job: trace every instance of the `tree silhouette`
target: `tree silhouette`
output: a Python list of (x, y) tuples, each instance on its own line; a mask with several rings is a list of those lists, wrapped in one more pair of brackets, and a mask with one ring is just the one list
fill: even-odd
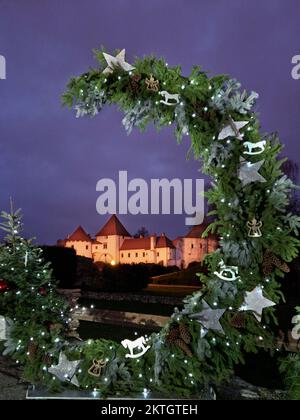
[(138, 229), (134, 236), (134, 238), (145, 237), (149, 236), (149, 233), (145, 226), (142, 226), (142, 227)]

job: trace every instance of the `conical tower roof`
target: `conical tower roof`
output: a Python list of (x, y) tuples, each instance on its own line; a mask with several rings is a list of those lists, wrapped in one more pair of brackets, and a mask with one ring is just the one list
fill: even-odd
[(91, 240), (91, 238), (82, 227), (83, 226), (79, 226), (67, 239), (67, 240), (72, 241), (86, 241), (90, 242)]
[(112, 215), (108, 221), (105, 224), (99, 231), (96, 235), (96, 237), (99, 236), (107, 236), (114, 235), (131, 237), (131, 236), (120, 221), (119, 220), (116, 215)]

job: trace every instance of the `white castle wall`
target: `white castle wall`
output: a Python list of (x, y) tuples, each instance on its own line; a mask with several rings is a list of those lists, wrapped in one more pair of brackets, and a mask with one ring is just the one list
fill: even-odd
[(77, 255), (83, 256), (88, 258), (92, 258), (95, 262), (99, 261), (116, 264), (121, 263), (159, 263), (165, 265), (176, 265), (181, 268), (186, 268), (191, 262), (198, 261), (202, 261), (205, 255), (214, 251), (218, 245), (217, 241), (213, 239), (189, 238), (184, 237), (177, 240), (176, 249), (167, 248), (155, 248), (155, 244), (154, 237), (151, 237), (151, 249), (140, 249), (120, 250), (125, 238), (126, 240), (131, 238), (117, 235), (110, 235), (108, 236), (100, 236), (96, 237), (97, 243), (89, 241), (67, 241), (65, 246), (74, 248)]

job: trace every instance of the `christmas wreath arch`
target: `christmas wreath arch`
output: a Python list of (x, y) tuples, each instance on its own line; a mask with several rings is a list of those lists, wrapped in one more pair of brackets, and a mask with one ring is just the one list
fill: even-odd
[(194, 395), (207, 384), (227, 378), (231, 373), (235, 363), (243, 360), (243, 351), (255, 351), (259, 345), (270, 350), (275, 347), (275, 341), (266, 324), (274, 317), (274, 305), (282, 298), (277, 280), (289, 269), (287, 265), (297, 254), (300, 242), (296, 237), (300, 223), (300, 218), (288, 212), (289, 197), (294, 185), (281, 169), (283, 161), (278, 159), (281, 147), (277, 134), (260, 134), (258, 117), (253, 108), (258, 94), (241, 91), (239, 83), (223, 75), (210, 78), (198, 67), (194, 67), (189, 77), (182, 76), (180, 67), (170, 67), (165, 61), (151, 56), (136, 60), (132, 66), (125, 59), (125, 50), (113, 56), (101, 51), (95, 51), (100, 66), (70, 80), (62, 102), (76, 110), (77, 116), (94, 116), (100, 112), (105, 104), (118, 104), (124, 113), (123, 123), (128, 133), (136, 126), (143, 130), (151, 121), (157, 127), (173, 125), (179, 142), (184, 134), (191, 139), (191, 150), (202, 163), (202, 171), (212, 177), (212, 184), (206, 196), (213, 209), (209, 214), (216, 218), (203, 235), (211, 231), (220, 236), (220, 248), (205, 258), (209, 273), (200, 275), (202, 290), (184, 299), (182, 310), (175, 310), (170, 320), (161, 331), (147, 339), (140, 337), (135, 341), (125, 340), (121, 343), (105, 340), (91, 340), (78, 344), (66, 340), (65, 333), (72, 319), (55, 291), (48, 265), (43, 262), (40, 250), (20, 236), (20, 215), (3, 213), (5, 220), (2, 226), (8, 231), (7, 241), (0, 251), (0, 277), (4, 279), (0, 284), (0, 312), (5, 330), (0, 338), (5, 340), (5, 352), (25, 366), (26, 376), (33, 381), (46, 383), (54, 388), (62, 384), (99, 391), (101, 396), (157, 389), (162, 393), (183, 396)]

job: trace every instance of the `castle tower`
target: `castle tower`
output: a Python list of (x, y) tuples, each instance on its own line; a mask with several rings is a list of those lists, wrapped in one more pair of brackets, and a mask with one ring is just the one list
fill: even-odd
[(156, 262), (165, 266), (171, 265), (175, 264), (176, 260), (176, 249), (173, 243), (163, 232), (161, 236), (157, 238), (156, 247)]
[(90, 236), (85, 231), (82, 226), (78, 226), (78, 228), (70, 235), (69, 235), (65, 241), (65, 246), (71, 248), (75, 250), (77, 255), (86, 257), (88, 258), (92, 258), (92, 240)]
[(156, 245), (157, 238), (155, 233), (154, 235), (150, 236), (150, 252), (152, 260), (151, 262), (155, 263), (157, 262)]
[(93, 257), (94, 261), (100, 261), (112, 264), (118, 264), (120, 261), (120, 248), (125, 239), (131, 238), (131, 236), (116, 216), (117, 215), (112, 215), (102, 228), (97, 232), (96, 237), (97, 245), (93, 245)]
[(190, 263), (196, 261), (202, 261), (206, 254), (213, 252), (218, 248), (218, 240), (217, 236), (210, 233), (206, 238), (201, 237), (204, 231), (205, 231), (208, 225), (204, 223), (202, 224), (193, 226), (185, 237), (182, 238), (182, 253), (181, 257), (183, 261), (184, 268), (187, 268)]

